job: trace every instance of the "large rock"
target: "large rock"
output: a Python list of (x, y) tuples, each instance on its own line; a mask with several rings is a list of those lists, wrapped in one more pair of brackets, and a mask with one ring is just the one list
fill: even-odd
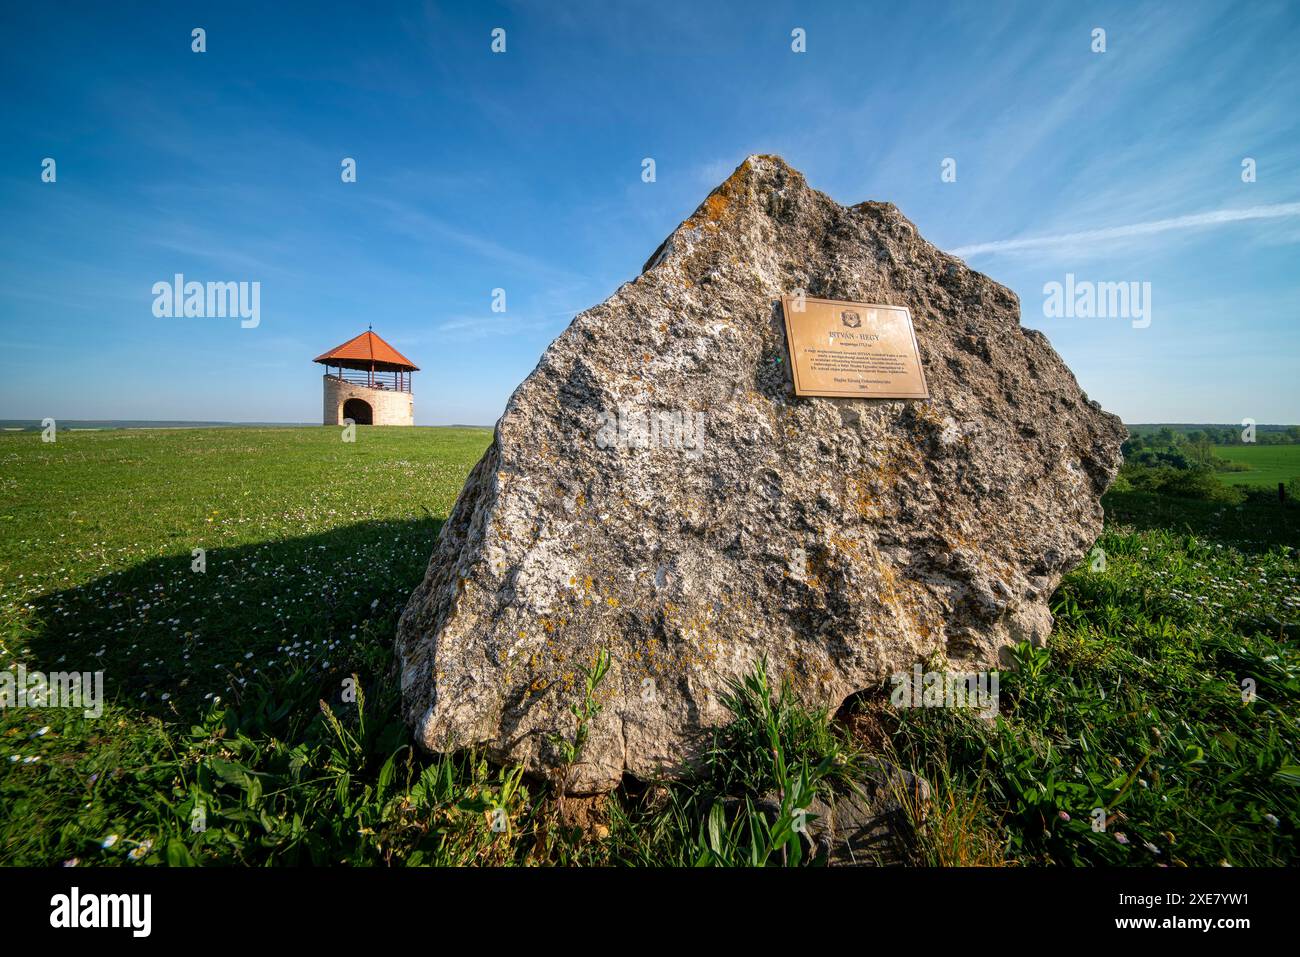
[[(558, 768), (556, 732), (572, 739), (584, 668), (608, 648), (613, 665), (597, 693), (604, 706), (568, 783), (577, 794), (611, 789), (626, 772), (642, 778), (681, 773), (708, 740), (707, 728), (729, 719), (719, 694), (761, 655), (810, 704), (830, 707), (922, 659), (965, 671), (993, 665), (1009, 643), (1044, 640), (1053, 624), (1046, 604), (1062, 573), (1080, 561), (1102, 528), (1100, 497), (1117, 470), (1124, 426), (1087, 398), (1043, 334), (1019, 327), (1016, 295), (926, 242), (893, 205), (871, 202), (842, 208), (775, 156), (751, 156), (655, 251), (640, 276), (571, 322), (516, 391), (440, 534), (428, 571), (402, 615), (397, 642), (406, 718), (430, 751), (475, 746), (544, 774)], [(815, 297), (906, 305), (911, 311), (931, 394), (929, 401), (795, 398), (778, 297), (797, 288)], [(670, 413), (650, 444), (619, 440), (610, 416), (635, 423), (637, 413)]]

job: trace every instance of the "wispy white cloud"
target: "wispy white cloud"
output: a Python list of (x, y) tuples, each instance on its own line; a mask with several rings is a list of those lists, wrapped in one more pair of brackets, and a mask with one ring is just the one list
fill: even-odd
[(429, 341), (440, 341), (446, 339), (476, 339), (492, 335), (546, 333), (553, 335), (559, 332), (565, 322), (582, 310), (574, 309), (523, 316), (512, 314), (474, 314), (453, 316), (432, 327), (428, 336)]
[(455, 244), (473, 254), (499, 265), (552, 280), (575, 280), (581, 277), (543, 257), (536, 256), (509, 248), (487, 235), (480, 234), (420, 210), (408, 204), (376, 196), (369, 201), (389, 214), (390, 228), (425, 243), (439, 240)]
[(965, 257), (1009, 252), (1046, 247), (1066, 246), (1075, 244), (1103, 242), (1172, 231), (1212, 227), (1242, 221), (1300, 216), (1300, 202), (1224, 209), (1151, 221), (1050, 236), (1031, 237), (972, 244), (949, 250), (953, 255)]

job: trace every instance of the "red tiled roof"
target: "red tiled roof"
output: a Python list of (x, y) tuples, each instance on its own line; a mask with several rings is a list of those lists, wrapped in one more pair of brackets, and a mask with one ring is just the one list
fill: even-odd
[(396, 367), (408, 371), (419, 371), (418, 367), (372, 331), (367, 331), (315, 358), (314, 362), (327, 364), (340, 364), (346, 366), (350, 363), (362, 363), (365, 368), (371, 363), (380, 366)]

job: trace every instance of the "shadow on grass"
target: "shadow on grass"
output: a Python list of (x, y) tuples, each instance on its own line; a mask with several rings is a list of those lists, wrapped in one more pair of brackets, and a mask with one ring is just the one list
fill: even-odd
[(417, 521), (367, 522), (314, 535), (206, 551), (206, 571), (194, 571), (190, 553), (158, 557), (75, 588), (54, 592), (37, 600), (25, 634), (29, 671), (103, 671), (105, 701), (170, 720), (195, 720), (213, 695), (238, 698), (246, 684), (304, 671), (323, 679), (334, 673), (342, 680), (364, 655), (390, 649), (397, 618), (425, 570), (442, 520), (428, 517)]
[(1162, 530), (1190, 534), (1246, 552), (1266, 551), (1275, 546), (1296, 546), (1300, 541), (1300, 509), (1293, 500), (1281, 505), (1273, 494), (1261, 491), (1254, 491), (1242, 505), (1235, 505), (1180, 498), (1148, 492), (1108, 492), (1103, 499), (1107, 523), (1131, 526), (1140, 531)]
[[(152, 558), (132, 568), (36, 599), (24, 636), (30, 669), (47, 671), (104, 671), (106, 700), (163, 718), (193, 720), (213, 695), (238, 695), (246, 682), (307, 668), (323, 675), (354, 667), (360, 650), (389, 649), (398, 616), (425, 571), (442, 520), (431, 517), (415, 521), (367, 522), (304, 537), (208, 550), (205, 572), (192, 570), (193, 557), (187, 552)], [(1297, 544), (1300, 509), (1258, 492), (1240, 507), (1147, 493), (1112, 491), (1103, 499), (1108, 523), (1191, 534), (1249, 552)]]

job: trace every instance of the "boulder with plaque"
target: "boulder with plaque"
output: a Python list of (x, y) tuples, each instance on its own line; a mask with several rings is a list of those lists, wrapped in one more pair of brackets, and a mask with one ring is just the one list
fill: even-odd
[(829, 709), (926, 661), (960, 673), (995, 668), (1010, 644), (1044, 641), (1053, 625), (1048, 602), (1062, 575), (1084, 558), (1102, 528), (1101, 495), (1117, 471), (1125, 429), (1086, 395), (1044, 335), (1020, 326), (1016, 295), (927, 242), (893, 204), (873, 202), (841, 207), (777, 157), (752, 155), (660, 245), (637, 277), (573, 320), (515, 392), (439, 535), (426, 576), (408, 602), (396, 637), (406, 717), (423, 747), (437, 751), (472, 746), (545, 775), (566, 763), (590, 668), (607, 654), (610, 666), (593, 693), (600, 707), (567, 783), (575, 793), (607, 791), (628, 774), (645, 779), (685, 772), (729, 714), (722, 701), (730, 683), (762, 660), (808, 704)]

